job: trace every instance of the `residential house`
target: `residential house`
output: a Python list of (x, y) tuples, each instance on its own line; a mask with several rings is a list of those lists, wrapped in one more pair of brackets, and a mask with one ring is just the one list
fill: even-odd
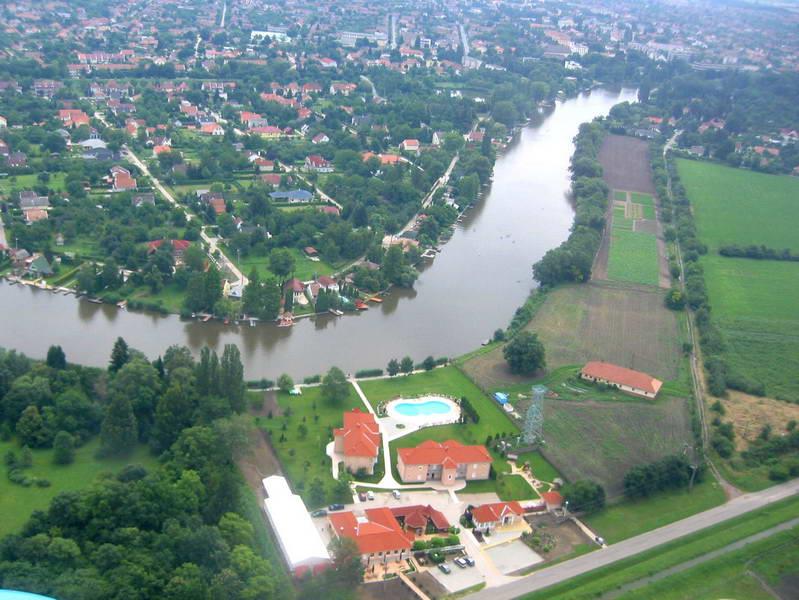
[(191, 244), (191, 242), (187, 240), (165, 240), (161, 239), (148, 242), (147, 247), (148, 254), (154, 253), (166, 242), (170, 243), (172, 255), (176, 263), (181, 263), (185, 252)]
[(26, 261), (27, 265), (27, 275), (35, 278), (52, 276), (54, 273), (52, 267), (45, 257), (44, 255), (36, 253)]
[(330, 86), (329, 91), (331, 95), (337, 95), (348, 96), (357, 89), (357, 85), (353, 83), (343, 82), (333, 82)]
[(28, 190), (20, 192), (18, 196), (20, 209), (24, 210), (35, 209), (45, 209), (50, 208), (49, 198), (46, 196), (39, 196), (35, 191)]
[(321, 156), (314, 154), (306, 157), (304, 166), (307, 171), (313, 171), (319, 173), (328, 173), (333, 172), (334, 169), (332, 163)]
[(30, 208), (23, 210), (25, 220), (27, 224), (31, 224), (38, 221), (48, 219), (48, 214), (46, 210), (38, 208)]
[(432, 138), (432, 145), (438, 147), (443, 145), (446, 136), (446, 132), (440, 131), (434, 131)]
[(561, 509), (563, 507), (564, 501), (563, 495), (556, 491), (549, 491), (541, 494), (541, 497), (544, 502), (545, 506), (548, 511), (552, 511)]
[(415, 139), (404, 139), (400, 144), (400, 149), (406, 152), (418, 154), (420, 150), (420, 142)]
[(392, 507), (391, 512), (405, 531), (411, 531), (417, 536), (421, 536), (434, 533), (447, 533), (451, 526), (445, 515), (441, 512), (433, 508), (429, 505), (425, 506), (421, 505), (411, 505), (413, 506)]
[(331, 524), (331, 531), (338, 537), (345, 537), (354, 541), (360, 553), (362, 562), (366, 568), (376, 565), (385, 565), (391, 562), (399, 562), (410, 557), (411, 544), (414, 537), (412, 533), (403, 530), (389, 508), (381, 507), (366, 510), (364, 514), (357, 515), (353, 512), (340, 512), (330, 514), (328, 518)]
[(633, 395), (654, 399), (662, 385), (661, 381), (648, 374), (609, 363), (598, 361), (591, 361), (584, 366), (580, 373), (581, 379), (610, 386)]
[(337, 62), (333, 59), (322, 57), (324, 58), (319, 58), (319, 62), (321, 67), (325, 69), (337, 69)]
[(214, 211), (216, 215), (220, 215), (226, 212), (226, 204), (223, 194), (216, 192), (205, 192), (199, 196), (199, 199), (203, 204), (210, 205)]
[(261, 181), (266, 184), (273, 186), (280, 186), (282, 177), (281, 174), (275, 173), (268, 174), (264, 174), (260, 176)]
[(10, 151), (9, 147), (7, 144), (4, 140), (0, 139), (0, 157), (8, 157), (10, 153)]
[(513, 501), (511, 502), (500, 502), (480, 505), (471, 509), (471, 515), (475, 530), (482, 532), (490, 531), (498, 527), (509, 526), (523, 520), (524, 510), (518, 502)]
[(284, 292), (291, 292), (293, 301), (295, 303), (303, 305), (307, 304), (307, 299), (305, 295), (305, 287), (302, 281), (296, 278), (292, 278), (284, 284)]
[(59, 119), (61, 120), (65, 127), (74, 128), (83, 125), (90, 126), (90, 121), (89, 116), (81, 110), (73, 109), (61, 109), (59, 112)]
[(4, 129), (7, 128), (7, 120), (4, 116), (0, 115), (0, 129)]
[(492, 459), (485, 446), (475, 445), (467, 446), (451, 439), (442, 443), (428, 440), (414, 448), (399, 448), (397, 466), (401, 481), (408, 483), (415, 482), (436, 481), (448, 486), (453, 485), (460, 480), (485, 480), (489, 478)]
[(209, 123), (203, 123), (201, 126), (200, 131), (202, 134), (209, 135), (217, 137), (219, 136), (223, 136), (225, 132), (223, 127), (217, 123), (213, 122)]
[(252, 161), (254, 165), (259, 172), (270, 172), (274, 171), (274, 167), (275, 165), (274, 161), (262, 158), (263, 157), (258, 157), (253, 161)]
[(344, 467), (353, 474), (362, 471), (370, 475), (374, 473), (374, 467), (378, 459), (381, 443), (381, 436), (378, 424), (373, 414), (356, 409), (343, 414), (343, 426), (333, 430), (334, 440), (334, 451), (343, 458)]
[(121, 166), (115, 165), (110, 170), (113, 183), (112, 187), (112, 191), (116, 192), (131, 191), (135, 191), (137, 187), (136, 179), (132, 177), (130, 171)]
[(23, 152), (15, 151), (17, 152), (12, 152), (7, 156), (6, 161), (7, 166), (13, 168), (21, 168), (27, 166), (27, 155)]
[(275, 202), (288, 202), (289, 204), (300, 203), (307, 203), (311, 202), (313, 198), (313, 194), (306, 190), (293, 190), (289, 191), (278, 191), (269, 193), (271, 199)]
[(315, 145), (329, 143), (330, 139), (327, 135), (323, 133), (319, 133), (312, 138), (311, 142)]

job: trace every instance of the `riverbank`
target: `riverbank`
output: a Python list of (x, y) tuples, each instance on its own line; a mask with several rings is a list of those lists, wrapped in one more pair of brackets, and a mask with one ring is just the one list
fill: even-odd
[[(419, 265), (420, 275), (413, 289), (393, 289), (382, 302), (343, 320), (330, 315), (301, 319), (292, 328), (258, 327), (234, 323), (183, 321), (176, 316), (122, 311), (108, 305), (98, 305), (32, 288), (0, 283), (0, 346), (18, 349), (31, 356), (44, 356), (50, 343), (61, 345), (76, 362), (100, 366), (107, 364), (107, 350), (120, 335), (132, 346), (156, 357), (169, 344), (184, 344), (196, 352), (204, 346), (220, 349), (226, 342), (239, 345), (248, 379), (275, 378), (284, 371), (297, 379), (323, 372), (333, 363), (350, 372), (367, 367), (384, 368), (389, 359), (409, 355), (418, 362), (426, 356), (458, 356), (480, 346), (498, 328), (505, 327), (518, 307), (524, 303), (534, 286), (530, 276), (530, 265), (566, 238), (575, 215), (568, 199), (570, 184), (568, 166), (578, 125), (606, 113), (618, 102), (634, 99), (635, 90), (597, 90), (557, 104), (554, 108), (542, 112), (497, 159), (489, 192), (475, 203), (456, 227), (445, 252), (438, 253), (432, 264)], [(47, 340), (35, 334), (47, 330)]]

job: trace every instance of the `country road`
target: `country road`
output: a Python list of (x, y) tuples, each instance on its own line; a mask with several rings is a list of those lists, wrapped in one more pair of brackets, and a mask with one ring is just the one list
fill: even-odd
[(799, 493), (799, 478), (792, 481), (757, 492), (742, 495), (731, 500), (725, 504), (651, 531), (609, 546), (605, 548), (538, 571), (505, 585), (487, 588), (465, 597), (471, 600), (510, 600), (545, 588), (596, 569), (636, 555), (661, 545), (768, 505)]
[[(209, 256), (212, 260), (216, 261), (215, 253), (218, 249), (218, 257), (223, 267), (230, 271), (236, 279), (230, 284), (234, 285), (247, 285), (247, 280), (243, 274), (233, 262), (224, 253), (217, 245), (218, 239), (209, 236), (203, 226), (200, 233), (202, 239), (208, 246), (208, 252)], [(192, 219), (194, 215), (178, 202), (174, 197), (162, 184), (159, 180), (152, 175), (145, 163), (140, 160), (126, 145), (123, 149), (125, 157), (129, 160), (146, 176), (151, 180), (155, 188), (172, 204), (185, 212), (188, 221)]]

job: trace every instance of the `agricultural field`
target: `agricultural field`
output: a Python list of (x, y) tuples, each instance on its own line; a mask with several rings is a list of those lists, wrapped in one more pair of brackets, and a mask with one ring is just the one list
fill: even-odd
[(641, 231), (629, 230), (623, 227), (616, 227), (614, 217), (614, 224), (612, 230), (607, 270), (608, 280), (657, 286), (660, 280), (658, 260), (658, 247), (656, 238), (653, 234)]
[(714, 321), (721, 331), (727, 344), (726, 358), (736, 372), (765, 384), (767, 394), (772, 397), (799, 400), (799, 380), (794, 376), (799, 370), (799, 276), (799, 263), (793, 262), (721, 257), (717, 252), (719, 246), (729, 244), (762, 244), (772, 248), (799, 251), (799, 231), (796, 226), (799, 221), (799, 182), (794, 178), (768, 175), (681, 159), (677, 164), (681, 178), (694, 208), (699, 237), (709, 248), (708, 254), (701, 258)]
[(654, 461), (665, 456), (682, 452), (686, 444), (693, 444), (687, 401), (681, 398), (668, 398), (655, 402), (612, 402), (588, 400), (579, 402), (547, 398), (544, 403), (544, 436), (546, 443), (542, 454), (569, 480), (592, 479), (604, 485), (610, 501), (621, 496), (623, 477), (631, 467)]
[[(587, 284), (564, 285), (550, 291), (526, 329), (537, 334), (545, 346), (548, 370), (570, 365), (581, 365), (590, 360), (604, 360), (646, 372), (665, 381), (687, 378), (687, 368), (682, 354), (681, 345), (685, 338), (684, 323), (678, 315), (664, 307), (662, 291), (651, 288), (633, 288), (610, 283), (591, 282)], [(532, 379), (511, 375), (502, 355), (502, 346), (498, 345), (486, 352), (478, 353), (464, 361), (463, 369), (482, 389), (489, 390), (528, 382)]]
[[(100, 459), (95, 456), (99, 446), (99, 440), (95, 438), (76, 450), (74, 463), (63, 466), (53, 464), (53, 449), (32, 449), (32, 467), (24, 471), (26, 475), (49, 481), (51, 485), (47, 487), (32, 486), (28, 487), (13, 484), (4, 476), (0, 478), (0, 536), (19, 531), (34, 510), (46, 510), (55, 496), (64, 492), (79, 490), (88, 486), (101, 474), (117, 472), (128, 464), (138, 464), (150, 469), (157, 468), (157, 459), (150, 454), (147, 446), (139, 446), (129, 457)], [(21, 450), (14, 441), (0, 441), (0, 454), (5, 456), (7, 452), (13, 451), (19, 456)]]

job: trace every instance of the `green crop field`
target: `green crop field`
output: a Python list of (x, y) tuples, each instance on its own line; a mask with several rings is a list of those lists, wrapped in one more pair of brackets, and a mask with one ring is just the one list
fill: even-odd
[(654, 220), (656, 219), (656, 215), (654, 206), (650, 204), (646, 205), (643, 205), (643, 219)]
[(799, 181), (793, 178), (768, 175), (693, 161), (679, 160), (678, 169), (694, 210), (700, 239), (709, 246), (709, 253), (701, 259), (714, 319), (727, 343), (726, 358), (736, 372), (765, 384), (768, 396), (799, 400), (799, 380), (795, 375), (799, 370), (799, 276), (799, 263), (722, 257), (716, 251), (721, 244), (760, 244), (779, 249), (788, 248), (799, 252)]
[(720, 245), (732, 244), (747, 245), (760, 244), (779, 249), (787, 248), (799, 252), (799, 179), (787, 176), (770, 175), (703, 162), (678, 159), (677, 164), (680, 177), (687, 191), (694, 210), (696, 224), (703, 242), (709, 246), (712, 254)]
[(618, 190), (614, 190), (614, 199), (617, 201), (626, 201), (627, 199), (627, 193), (624, 191)]
[(616, 226), (614, 217), (614, 225), (612, 233), (608, 263), (608, 276), (609, 280), (657, 286), (659, 282), (658, 247), (655, 236), (649, 233), (629, 231)]
[(631, 195), (632, 202), (646, 206), (654, 206), (654, 199), (652, 195), (644, 193), (636, 192), (632, 192)]
[[(25, 487), (11, 483), (4, 475), (0, 479), (0, 537), (18, 531), (28, 519), (34, 510), (45, 510), (55, 496), (63, 492), (79, 490), (90, 485), (101, 473), (115, 473), (128, 464), (140, 464), (149, 469), (157, 468), (157, 459), (151, 455), (145, 446), (140, 446), (129, 457), (100, 459), (95, 457), (100, 441), (96, 438), (76, 450), (74, 463), (62, 466), (53, 464), (53, 449), (32, 449), (33, 465), (24, 471), (26, 475), (49, 481), (51, 485), (43, 488), (36, 486)], [(15, 442), (0, 442), (0, 454), (4, 455), (12, 450), (19, 456), (21, 451)]]

